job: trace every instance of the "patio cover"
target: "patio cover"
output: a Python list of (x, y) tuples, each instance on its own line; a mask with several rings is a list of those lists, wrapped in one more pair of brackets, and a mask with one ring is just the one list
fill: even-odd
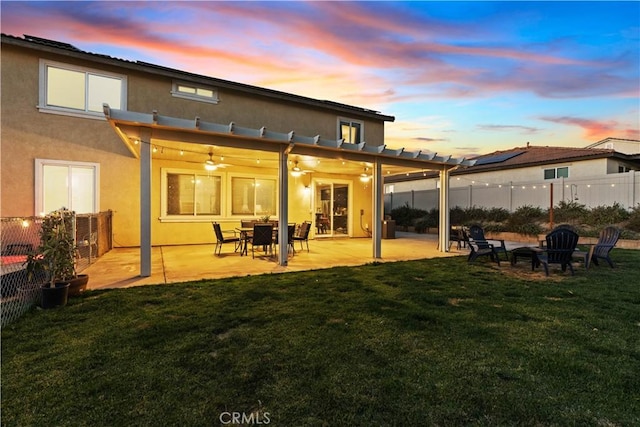
[[(346, 144), (343, 140), (325, 139), (318, 135), (313, 137), (298, 135), (293, 131), (284, 133), (270, 131), (264, 127), (259, 129), (239, 127), (233, 123), (221, 124), (201, 121), (199, 116), (192, 120), (159, 115), (157, 111), (145, 113), (112, 109), (105, 103), (103, 109), (106, 119), (133, 155), (140, 158), (141, 171), (140, 178), (141, 229), (140, 234), (141, 256), (140, 275), (146, 277), (151, 275), (151, 160), (154, 140), (171, 141), (203, 145), (212, 145), (278, 153), (279, 211), (279, 265), (287, 265), (287, 240), (286, 236), (288, 219), (288, 155), (294, 154), (333, 158), (373, 164), (373, 222), (372, 226), (373, 258), (380, 259), (383, 215), (383, 187), (382, 164), (420, 170), (438, 170), (440, 175), (439, 220), (439, 251), (449, 252), (449, 174), (451, 170), (463, 166), (472, 166), (475, 161), (427, 153), (407, 151), (403, 149), (388, 149), (385, 145), (369, 146), (364, 142), (357, 144)], [(139, 155), (134, 147), (138, 141), (142, 142)]]

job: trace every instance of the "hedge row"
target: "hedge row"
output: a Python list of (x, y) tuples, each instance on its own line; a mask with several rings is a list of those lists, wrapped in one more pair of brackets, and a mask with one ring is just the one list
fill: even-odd
[[(570, 224), (577, 229), (581, 235), (590, 236), (597, 236), (602, 228), (611, 225), (619, 227), (622, 231), (622, 238), (640, 239), (640, 204), (629, 211), (616, 203), (611, 206), (601, 206), (589, 208), (576, 202), (562, 202), (553, 208), (553, 224)], [(490, 208), (476, 207), (464, 208), (456, 207), (450, 210), (450, 224), (455, 225), (481, 224), (486, 231), (501, 232), (514, 232), (529, 235), (536, 235), (548, 231), (551, 218), (549, 210), (527, 205), (520, 207), (513, 212), (500, 208)], [(390, 211), (390, 215), (398, 227), (415, 227), (416, 232), (424, 232), (429, 228), (438, 228), (439, 209), (424, 210), (412, 208), (406, 204)]]

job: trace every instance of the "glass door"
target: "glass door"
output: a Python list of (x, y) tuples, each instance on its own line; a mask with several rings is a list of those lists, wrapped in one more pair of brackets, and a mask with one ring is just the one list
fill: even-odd
[(346, 236), (350, 236), (350, 228), (349, 213), (350, 215), (349, 202), (350, 184), (347, 182), (328, 182), (323, 180), (322, 182), (316, 182), (314, 203), (315, 207), (315, 237), (325, 237)]

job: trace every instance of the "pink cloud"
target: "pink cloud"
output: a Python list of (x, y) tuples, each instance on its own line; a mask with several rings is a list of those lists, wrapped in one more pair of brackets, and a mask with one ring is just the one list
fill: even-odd
[(618, 136), (628, 138), (637, 138), (640, 133), (639, 129), (628, 128), (614, 120), (605, 121), (566, 116), (558, 116), (556, 117), (540, 117), (540, 119), (545, 121), (577, 127), (581, 128), (585, 139), (592, 140), (598, 140), (613, 136)]

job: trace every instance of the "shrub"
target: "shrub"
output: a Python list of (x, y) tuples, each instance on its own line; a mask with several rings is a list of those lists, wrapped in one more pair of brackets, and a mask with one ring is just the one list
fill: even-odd
[[(541, 208), (528, 205), (525, 205), (518, 208), (511, 214), (507, 220), (507, 225), (508, 229), (514, 232), (521, 232), (520, 229), (527, 229), (527, 226), (546, 220), (546, 212), (541, 209)], [(532, 234), (526, 232), (523, 234)], [(540, 229), (543, 229), (539, 226)]]
[(600, 228), (612, 224), (617, 224), (627, 220), (630, 216), (629, 212), (616, 202), (611, 206), (599, 206), (591, 209), (589, 213), (586, 217), (586, 223), (592, 226)]
[(392, 209), (390, 213), (392, 219), (396, 221), (396, 225), (406, 227), (414, 225), (416, 219), (423, 217), (427, 215), (427, 211), (410, 207), (408, 203), (405, 203), (405, 205), (397, 208)]
[(507, 209), (501, 208), (492, 208), (488, 210), (486, 219), (496, 222), (502, 222), (506, 221), (510, 218), (511, 214)]
[(457, 206), (451, 209), (450, 210), (450, 223), (453, 225), (460, 225), (465, 224), (466, 220), (466, 214), (464, 209)]
[(571, 223), (573, 224), (578, 223), (584, 220), (589, 212), (585, 205), (579, 203), (574, 201), (567, 202), (565, 201), (560, 201), (558, 205), (554, 209), (554, 221), (558, 223)]
[(507, 226), (501, 223), (488, 223), (483, 226), (484, 231), (487, 232), (501, 232), (510, 231), (507, 227)]
[(463, 210), (463, 223), (482, 222), (488, 219), (488, 213), (487, 209), (480, 207), (473, 206)]
[(531, 235), (535, 236), (540, 234), (545, 231), (542, 226), (537, 223), (522, 223), (524, 224), (519, 224), (509, 228), (514, 232), (526, 235)]
[(626, 224), (626, 228), (632, 231), (636, 232), (640, 232), (640, 204), (637, 205), (637, 206), (632, 209), (630, 213)]

